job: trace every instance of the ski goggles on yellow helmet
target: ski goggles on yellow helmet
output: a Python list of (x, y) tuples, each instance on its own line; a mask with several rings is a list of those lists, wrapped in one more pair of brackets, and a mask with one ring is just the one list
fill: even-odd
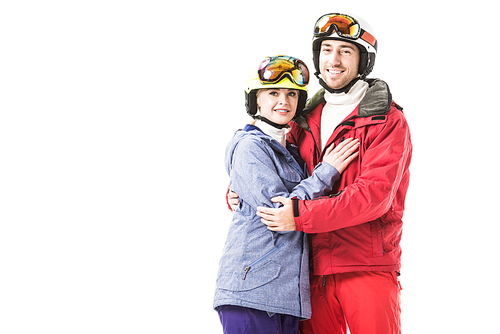
[(326, 14), (319, 18), (314, 27), (314, 37), (323, 37), (330, 36), (335, 31), (338, 36), (348, 39), (356, 40), (356, 39), (360, 38), (373, 46), (375, 46), (376, 39), (369, 33), (361, 28), (361, 27), (357, 20), (348, 15), (333, 13), (331, 14)]
[(261, 63), (258, 70), (259, 79), (263, 85), (276, 83), (282, 80), (286, 76), (299, 86), (306, 86), (309, 82), (309, 71), (305, 63), (299, 59), (289, 56), (283, 56), (266, 57)]

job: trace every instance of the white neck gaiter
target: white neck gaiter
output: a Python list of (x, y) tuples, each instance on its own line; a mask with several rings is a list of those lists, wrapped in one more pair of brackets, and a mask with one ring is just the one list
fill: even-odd
[(256, 120), (255, 122), (255, 126), (256, 126), (260, 129), (266, 134), (276, 140), (285, 147), (286, 147), (286, 139), (287, 135), (290, 131), (291, 127), (287, 126), (281, 129), (276, 128), (269, 124), (260, 120)]
[(326, 90), (324, 96), (326, 103), (323, 108), (321, 118), (321, 146), (323, 150), (334, 130), (355, 108), (363, 98), (368, 88), (368, 83), (365, 81), (359, 80), (350, 90), (347, 94), (343, 93), (331, 93)]

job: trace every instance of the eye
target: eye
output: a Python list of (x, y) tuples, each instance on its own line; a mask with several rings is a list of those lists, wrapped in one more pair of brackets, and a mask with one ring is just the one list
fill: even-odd
[(288, 94), (288, 96), (293, 97), (297, 96), (297, 92), (293, 91), (290, 91)]
[(270, 90), (269, 93), (269, 95), (274, 96), (278, 96), (278, 92), (273, 90)]
[(328, 44), (325, 44), (321, 45), (320, 51), (323, 52), (330, 52), (332, 48), (332, 46)]

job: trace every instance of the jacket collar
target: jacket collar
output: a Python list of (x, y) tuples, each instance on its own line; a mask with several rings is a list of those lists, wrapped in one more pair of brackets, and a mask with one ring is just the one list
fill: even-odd
[[(278, 140), (274, 138), (270, 135), (265, 133), (262, 129), (256, 126), (251, 124), (247, 124), (243, 129), (243, 133), (244, 132), (259, 136), (262, 140), (268, 143), (275, 151), (280, 152), (285, 155), (287, 151), (287, 147), (283, 146)], [(288, 145), (287, 141), (286, 143), (285, 141), (286, 145)]]

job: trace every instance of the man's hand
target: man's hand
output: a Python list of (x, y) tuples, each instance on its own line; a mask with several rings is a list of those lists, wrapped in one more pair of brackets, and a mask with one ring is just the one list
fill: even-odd
[(293, 211), (292, 201), (293, 200), (279, 196), (271, 199), (271, 201), (281, 203), (285, 206), (277, 209), (274, 208), (260, 207), (257, 208), (257, 214), (261, 219), (262, 223), (268, 226), (269, 230), (277, 232), (290, 231), (295, 231), (295, 224), (294, 220)]

